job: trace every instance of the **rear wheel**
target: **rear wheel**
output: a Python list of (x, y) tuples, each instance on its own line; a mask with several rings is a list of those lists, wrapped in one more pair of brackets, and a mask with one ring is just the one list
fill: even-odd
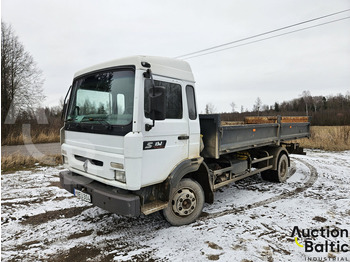
[(203, 189), (199, 183), (191, 179), (186, 178), (181, 180), (177, 186), (170, 195), (169, 202), (168, 206), (163, 211), (164, 216), (169, 223), (176, 226), (185, 225), (194, 222), (198, 218), (202, 211), (204, 204), (205, 199)]
[(275, 182), (281, 182), (279, 183), (285, 182), (288, 177), (289, 172), (288, 163), (288, 158), (286, 154), (282, 154), (279, 158), (277, 165), (277, 170), (268, 170), (261, 173), (262, 178), (265, 180)]

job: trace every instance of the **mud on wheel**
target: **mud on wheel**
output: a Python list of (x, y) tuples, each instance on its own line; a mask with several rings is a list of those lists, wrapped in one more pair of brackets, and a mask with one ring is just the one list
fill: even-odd
[(205, 199), (203, 189), (199, 183), (191, 179), (186, 178), (181, 180), (177, 187), (173, 189), (170, 195), (168, 207), (163, 210), (163, 213), (167, 221), (171, 224), (177, 226), (188, 224), (194, 222), (198, 218), (202, 211)]
[(289, 172), (288, 163), (288, 158), (286, 154), (281, 154), (278, 160), (277, 166), (277, 170), (268, 170), (261, 173), (261, 176), (264, 180), (276, 182), (281, 182), (279, 183), (285, 182), (288, 177)]

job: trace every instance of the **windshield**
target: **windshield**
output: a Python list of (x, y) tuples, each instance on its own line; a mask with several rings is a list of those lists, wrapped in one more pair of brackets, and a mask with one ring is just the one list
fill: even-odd
[[(109, 130), (118, 129), (118, 126), (126, 126), (131, 124), (133, 115), (134, 88), (135, 74), (133, 70), (129, 69), (120, 70), (107, 71), (86, 75), (75, 80), (73, 84), (72, 93), (66, 119), (66, 122), (70, 130), (75, 127), (81, 131), (89, 132), (89, 130), (95, 133), (99, 130), (106, 134), (105, 129)], [(84, 130), (80, 130), (82, 126), (86, 126)], [(96, 128), (96, 126), (102, 126), (103, 128)], [(92, 128), (86, 128), (87, 125)]]

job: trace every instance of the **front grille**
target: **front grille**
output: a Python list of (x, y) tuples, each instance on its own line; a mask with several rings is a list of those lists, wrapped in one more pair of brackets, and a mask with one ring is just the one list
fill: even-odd
[(91, 164), (92, 163), (94, 165), (99, 166), (103, 166), (103, 162), (95, 159), (92, 159), (77, 155), (74, 155), (77, 160), (84, 162), (87, 160), (89, 160)]

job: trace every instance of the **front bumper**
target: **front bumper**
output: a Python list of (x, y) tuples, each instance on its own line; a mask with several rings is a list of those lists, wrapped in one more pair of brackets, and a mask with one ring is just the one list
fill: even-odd
[(80, 190), (84, 190), (84, 192), (91, 195), (91, 200), (92, 204), (99, 207), (103, 209), (119, 215), (132, 216), (139, 216), (141, 212), (140, 197), (125, 190), (106, 185), (88, 178), (69, 171), (63, 171), (59, 173), (60, 179), (61, 187), (74, 194), (74, 189)]

